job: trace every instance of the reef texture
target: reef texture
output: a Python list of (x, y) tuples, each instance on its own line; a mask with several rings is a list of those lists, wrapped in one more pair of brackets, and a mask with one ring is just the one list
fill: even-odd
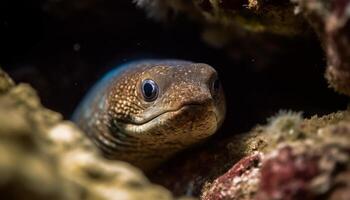
[[(300, 113), (282, 112), (271, 118), (267, 125), (256, 127), (250, 132), (219, 141), (206, 144), (208, 148), (200, 148), (162, 166), (150, 176), (169, 188), (177, 195), (201, 196), (204, 200), (221, 199), (338, 199), (347, 199), (350, 194), (350, 111), (342, 111), (321, 117), (315, 116), (309, 119), (303, 119)], [(163, 187), (150, 183), (139, 170), (124, 162), (107, 160), (100, 156), (99, 152), (76, 126), (68, 121), (62, 121), (61, 115), (43, 107), (34, 91), (29, 85), (23, 84), (16, 85), (4, 72), (0, 71), (0, 189), (2, 196), (11, 199), (72, 199), (174, 199), (173, 195)]]
[[(153, 180), (169, 188), (177, 195), (184, 194), (199, 195), (204, 200), (231, 199), (298, 199), (302, 197), (306, 199), (347, 199), (350, 191), (350, 179), (346, 178), (350, 171), (350, 111), (341, 111), (320, 117), (315, 116), (305, 120), (300, 113), (282, 111), (270, 119), (268, 124), (258, 126), (248, 133), (237, 135), (227, 139), (210, 143), (196, 151), (188, 152), (180, 159), (172, 161), (163, 166), (153, 174)], [(196, 157), (196, 162), (193, 162), (193, 157)]]
[(120, 200), (145, 199), (162, 199), (167, 200), (174, 199), (169, 191), (160, 186), (152, 184), (146, 179), (142, 172), (126, 163), (117, 161), (110, 161), (101, 157), (95, 148), (79, 129), (72, 123), (68, 121), (62, 121), (60, 114), (44, 108), (41, 104), (35, 91), (27, 84), (16, 84), (0, 69), (0, 185), (1, 197), (5, 199), (92, 199), (116, 199)]
[(304, 35), (309, 35), (311, 29), (302, 15), (294, 15), (294, 6), (289, 0), (191, 0), (187, 1), (175, 0), (134, 0), (137, 6), (145, 9), (148, 15), (153, 18), (158, 20), (170, 22), (177, 16), (186, 16), (193, 21), (200, 25), (201, 37), (206, 43), (215, 48), (220, 48), (225, 50), (229, 57), (233, 60), (243, 60), (247, 58), (251, 58), (255, 61), (254, 66), (259, 69), (265, 68), (273, 62), (265, 58), (274, 57), (280, 53), (280, 49), (292, 49), (293, 43), (286, 42), (286, 37), (288, 41), (295, 36)]
[[(310, 29), (310, 24), (319, 37), (327, 56), (327, 69), (325, 74), (330, 86), (340, 93), (350, 96), (350, 29), (349, 16), (350, 0), (332, 0), (328, 1), (320, 0), (231, 0), (194, 0), (190, 1), (170, 0), (134, 0), (138, 6), (145, 8), (149, 15), (158, 19), (167, 19), (175, 13), (183, 13), (201, 24), (203, 28), (202, 37), (208, 43), (214, 46), (222, 48), (226, 48), (229, 55), (234, 58), (238, 55), (249, 55), (259, 60), (264, 60), (264, 57), (270, 57), (278, 54), (279, 49), (286, 49), (286, 41), (280, 42), (281, 38), (275, 36), (312, 36)], [(254, 50), (257, 46), (259, 50)], [(241, 40), (245, 42), (238, 42)]]
[[(349, 199), (350, 193), (350, 111), (341, 111), (321, 117), (316, 116), (309, 119), (303, 119), (299, 113), (284, 112), (271, 119), (267, 125), (257, 127), (247, 133), (211, 141), (177, 156), (149, 175), (152, 180), (165, 186), (177, 195), (190, 195), (199, 196), (203, 199)], [(139, 170), (126, 163), (104, 159), (79, 129), (71, 122), (62, 120), (61, 115), (43, 107), (35, 91), (27, 84), (16, 84), (0, 69), (0, 185), (1, 197), (8, 199), (92, 199), (174, 199), (171, 193), (162, 187), (149, 182)], [(276, 40), (286, 43), (286, 38), (295, 38), (294, 36), (311, 36), (308, 22), (317, 34), (326, 53), (327, 61), (326, 78), (335, 90), (346, 95), (350, 95), (349, 9), (349, 0), (191, 0), (132, 0), (140, 7), (145, 8), (150, 16), (160, 20), (171, 20), (176, 15), (185, 15), (202, 25), (202, 37), (208, 43), (219, 48), (226, 48), (230, 56), (245, 57), (244, 52), (257, 61), (264, 62), (279, 59), (278, 53), (284, 46), (275, 45)], [(87, 1), (79, 0), (46, 0), (43, 7), (48, 13), (65, 18), (78, 13), (83, 14), (90, 9), (96, 11), (96, 16), (106, 15), (105, 10), (98, 9), (105, 1), (91, 0)], [(230, 133), (232, 129), (224, 129), (224, 133)], [(116, 19), (108, 15), (107, 19)], [(110, 13), (115, 13), (113, 6)]]
[(349, 21), (350, 13), (350, 0), (334, 0), (330, 1), (312, 0), (297, 0), (298, 7), (305, 15), (318, 34), (326, 52), (328, 66), (326, 72), (326, 77), (329, 82), (330, 86), (339, 92), (350, 96), (350, 25)]
[(209, 184), (204, 189), (202, 195), (202, 199), (206, 200), (233, 199), (255, 199), (259, 200), (276, 199), (348, 199), (350, 195), (350, 112), (344, 111), (321, 117), (316, 116), (310, 119), (302, 119), (300, 114), (288, 112), (280, 114), (271, 120), (269, 124), (260, 128), (265, 138), (267, 145), (255, 152), (248, 155), (232, 166), (232, 168)]
[(150, 16), (157, 19), (166, 20), (170, 18), (175, 13), (185, 13), (189, 15), (193, 18), (197, 19), (209, 26), (213, 26), (225, 28), (226, 30), (235, 29), (239, 27), (252, 32), (266, 32), (284, 35), (294, 35), (305, 31), (302, 27), (305, 25), (302, 17), (294, 15), (294, 7), (290, 1), (276, 0), (269, 1), (265, 0), (194, 0), (190, 1), (170, 0), (133, 0), (137, 5), (145, 8)]

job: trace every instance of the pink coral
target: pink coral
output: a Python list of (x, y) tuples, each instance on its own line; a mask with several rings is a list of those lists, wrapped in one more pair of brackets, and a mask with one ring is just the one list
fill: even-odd
[(258, 194), (256, 198), (260, 200), (271, 199), (296, 199), (300, 198), (307, 199), (311, 198), (312, 195), (308, 189), (308, 182), (319, 173), (317, 162), (320, 156), (305, 154), (301, 155), (297, 155), (289, 145), (280, 149), (275, 156), (265, 161), (261, 169), (261, 179), (260, 186)]
[(245, 186), (254, 187), (254, 181), (256, 184), (257, 176), (257, 168), (261, 161), (262, 157), (262, 153), (255, 153), (242, 159), (237, 163), (226, 173), (215, 180), (210, 187), (210, 189), (205, 192), (202, 196), (202, 200), (213, 200), (230, 199), (234, 199), (238, 196), (244, 196), (248, 197), (251, 195), (248, 193), (243, 193), (250, 190), (245, 190)]

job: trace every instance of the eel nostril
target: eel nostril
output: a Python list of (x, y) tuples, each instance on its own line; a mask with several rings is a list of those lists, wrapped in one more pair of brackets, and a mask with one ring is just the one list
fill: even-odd
[(220, 82), (218, 78), (216, 76), (211, 82), (210, 88), (211, 94), (213, 97), (217, 96), (218, 93), (220, 89)]

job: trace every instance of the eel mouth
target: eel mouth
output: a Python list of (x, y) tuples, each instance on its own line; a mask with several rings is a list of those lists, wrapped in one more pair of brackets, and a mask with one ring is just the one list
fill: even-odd
[[(167, 110), (156, 114), (151, 117), (137, 121), (120, 122), (120, 124), (138, 126), (140, 126), (149, 124), (150, 122), (158, 120), (164, 117), (164, 119), (168, 118), (171, 116), (179, 115), (179, 114), (188, 110), (196, 110), (205, 109), (206, 106), (202, 104), (198, 104), (192, 103), (190, 104), (185, 104), (178, 108), (174, 109)], [(213, 112), (215, 115), (217, 120), (216, 112), (215, 111), (211, 109), (207, 109), (208, 112)]]
[[(186, 104), (177, 109), (172, 110), (168, 110), (160, 113), (149, 118), (141, 123), (119, 122), (118, 123), (119, 128), (123, 130), (124, 134), (133, 135), (137, 134), (137, 137), (145, 137), (154, 136), (147, 134), (141, 134), (144, 133), (148, 133), (155, 128), (164, 124), (169, 120), (181, 120), (175, 123), (185, 123), (194, 119), (201, 119), (196, 117), (197, 113), (199, 115), (204, 114), (203, 111), (206, 112), (206, 116), (211, 116), (211, 119), (216, 120), (213, 123), (214, 129), (217, 130), (219, 121), (219, 117), (217, 112), (213, 109), (209, 108), (202, 104)], [(187, 121), (180, 118), (183, 113), (192, 115)]]

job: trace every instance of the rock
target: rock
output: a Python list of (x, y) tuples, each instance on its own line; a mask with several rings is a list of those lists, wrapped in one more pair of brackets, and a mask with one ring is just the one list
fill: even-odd
[(14, 83), (10, 77), (9, 79), (9, 77), (0, 67), (0, 93), (6, 92), (10, 87), (14, 86)]
[(296, 0), (298, 7), (305, 15), (318, 34), (327, 56), (327, 64), (326, 77), (331, 87), (342, 94), (350, 95), (350, 39), (349, 37), (350, 33), (349, 29), (350, 25), (349, 21), (350, 15), (347, 11), (350, 7), (350, 0), (335, 0), (328, 2), (320, 0)]
[[(151, 18), (169, 23), (174, 22), (177, 16), (185, 16), (199, 27), (201, 31), (200, 36), (202, 40), (212, 47), (219, 49), (223, 49), (231, 60), (236, 61), (248, 60), (249, 65), (261, 69), (271, 67), (276, 60), (290, 57), (291, 49), (295, 50), (298, 42), (297, 39), (306, 38), (310, 42), (310, 35), (312, 35), (312, 30), (305, 19), (300, 15), (295, 15), (294, 10), (294, 5), (288, 1), (272, 0), (273, 1), (259, 0), (191, 0), (187, 1), (169, 0), (133, 0), (137, 6), (144, 9)], [(265, 59), (273, 57), (277, 59)], [(190, 30), (183, 30), (185, 32)]]
[(266, 32), (281, 35), (295, 35), (305, 32), (305, 22), (303, 18), (294, 14), (294, 8), (291, 2), (285, 1), (271, 1), (255, 0), (241, 1), (219, 0), (201, 0), (183, 1), (167, 0), (163, 1), (159, 0), (154, 1), (148, 0), (134, 0), (137, 6), (145, 8), (149, 16), (157, 19), (166, 20), (172, 16), (171, 13), (184, 13), (191, 18), (203, 23), (207, 28), (211, 26), (216, 27), (217, 31), (220, 28), (233, 31), (233, 29), (242, 28), (250, 32), (257, 32), (262, 33)]
[(161, 199), (167, 200), (174, 199), (171, 193), (162, 187), (149, 182), (140, 170), (124, 162), (106, 160), (101, 156), (95, 147), (74, 124), (68, 121), (62, 121), (61, 115), (43, 107), (35, 91), (27, 84), (14, 85), (13, 81), (1, 70), (0, 77), (1, 94), (0, 99), (0, 190), (3, 198), (11, 199), (116, 199), (130, 200), (135, 199)]
[[(332, 114), (322, 117), (314, 117), (310, 119), (301, 120), (299, 113), (283, 113), (273, 118), (269, 124), (264, 127), (264, 133), (269, 143), (263, 148), (259, 149), (258, 153), (248, 155), (235, 164), (231, 169), (204, 188), (202, 195), (202, 199), (209, 200), (216, 199), (255, 199), (259, 200), (274, 199), (347, 199), (350, 189), (350, 179), (347, 178), (350, 172), (350, 111), (345, 111)], [(290, 136), (295, 134), (299, 137)]]
[(167, 187), (176, 195), (186, 195), (200, 196), (202, 193), (203, 187), (207, 188), (209, 183), (223, 174), (241, 159), (249, 155), (254, 154), (259, 150), (264, 149), (267, 145), (266, 134), (262, 134), (263, 132), (259, 126), (248, 133), (234, 135), (227, 139), (223, 140), (215, 140), (204, 144), (195, 149), (184, 152), (158, 168), (155, 172), (149, 175), (151, 180)]
[(311, 26), (318, 36), (320, 41), (327, 56), (327, 68), (325, 76), (328, 81), (330, 86), (340, 93), (350, 96), (350, 30), (349, 15), (350, 0), (334, 0), (330, 1), (316, 0), (292, 0), (288, 1), (272, 0), (247, 0), (243, 1), (217, 0), (203, 0), (181, 1), (169, 0), (163, 1), (133, 0), (138, 6), (144, 8), (149, 15), (155, 18), (166, 20), (173, 13), (181, 13), (186, 15), (203, 26), (202, 37), (207, 43), (215, 47), (226, 49), (229, 56), (235, 58), (239, 55), (248, 55), (262, 62), (259, 67), (263, 67), (268, 65), (268, 61), (263, 58), (274, 56), (282, 49), (294, 48), (288, 45), (288, 36), (314, 37), (311, 33)]
[(259, 165), (261, 161), (262, 157), (261, 153), (255, 153), (242, 159), (238, 162), (227, 172), (223, 175), (216, 179), (211, 185), (207, 185), (204, 189), (201, 199), (205, 200), (218, 199), (234, 199), (238, 197), (241, 199), (252, 199), (254, 193), (257, 189), (259, 181)]

